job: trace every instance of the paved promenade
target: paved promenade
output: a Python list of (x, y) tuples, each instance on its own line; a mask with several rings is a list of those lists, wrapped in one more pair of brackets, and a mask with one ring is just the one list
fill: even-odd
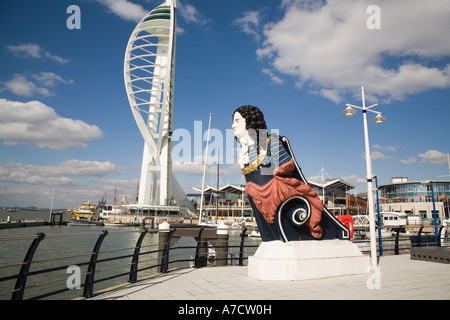
[(411, 260), (409, 254), (394, 256), (382, 256), (379, 262), (379, 273), (299, 281), (261, 281), (247, 277), (247, 267), (216, 267), (196, 269), (192, 268), (175, 270), (166, 274), (162, 274), (95, 297), (91, 300), (257, 300), (281, 300), (350, 299), (363, 300), (382, 299), (386, 300), (399, 299), (403, 300), (416, 299), (450, 299), (450, 265), (441, 263)]

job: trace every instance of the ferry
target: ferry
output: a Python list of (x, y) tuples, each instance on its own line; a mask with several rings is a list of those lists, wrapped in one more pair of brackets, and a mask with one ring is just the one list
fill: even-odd
[(73, 211), (72, 219), (68, 224), (73, 226), (77, 225), (95, 225), (95, 220), (97, 220), (96, 205), (87, 201), (89, 202), (81, 203), (81, 204), (79, 208), (77, 210)]
[(110, 205), (106, 204), (101, 211), (100, 216), (101, 218), (106, 219), (112, 215), (117, 215), (126, 214), (127, 212), (126, 208), (121, 205)]
[(115, 190), (114, 200), (114, 204), (111, 205), (106, 203), (106, 201), (103, 202), (101, 208), (99, 204), (99, 209), (101, 209), (100, 216), (102, 219), (109, 220), (108, 218), (111, 216), (128, 214), (127, 213), (127, 209), (124, 205), (130, 204), (127, 200), (127, 196), (125, 195), (122, 200), (118, 205), (116, 202), (116, 192)]

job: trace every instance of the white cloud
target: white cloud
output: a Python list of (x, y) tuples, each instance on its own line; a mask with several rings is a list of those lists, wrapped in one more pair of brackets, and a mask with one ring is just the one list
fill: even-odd
[(23, 183), (29, 185), (42, 185), (65, 186), (73, 186), (77, 184), (71, 179), (66, 177), (55, 177), (43, 176), (38, 173), (38, 167), (26, 164), (8, 162), (10, 163), (0, 163), (0, 181), (4, 183), (7, 182), (19, 183)]
[(49, 87), (54, 87), (59, 83), (68, 84), (72, 84), (74, 80), (66, 80), (52, 72), (40, 72), (40, 74), (32, 74), (31, 76), (35, 82), (28, 80), (26, 76), (21, 74), (14, 74), (10, 80), (4, 83), (5, 88), (17, 95), (29, 97), (38, 94), (46, 96), (54, 95), (54, 93), (49, 90)]
[(377, 144), (376, 144), (372, 146), (375, 147), (373, 148), (380, 150), (392, 151), (395, 152), (397, 147), (395, 146), (390, 146), (392, 145), (386, 146), (381, 146)]
[(51, 92), (47, 88), (43, 87), (39, 87), (31, 81), (27, 80), (25, 76), (20, 74), (14, 74), (12, 78), (8, 81), (4, 83), (6, 89), (17, 95), (30, 97), (35, 94), (40, 94), (46, 96), (50, 96)]
[[(76, 177), (103, 176), (120, 172), (118, 168), (113, 164), (108, 161), (104, 162), (94, 161), (68, 160), (48, 166), (39, 166), (17, 162), (0, 162), (0, 182), (7, 184), (11, 187), (15, 184), (24, 184), (19, 188), (23, 191), (33, 189), (33, 186), (38, 186), (40, 187), (49, 186), (65, 188), (73, 188), (81, 184), (70, 177)], [(7, 190), (1, 190), (0, 194), (8, 194)], [(89, 190), (90, 193), (100, 190)], [(106, 183), (109, 180), (101, 180)], [(114, 180), (114, 185), (118, 182)]]
[[(140, 4), (136, 4), (127, 0), (94, 0), (108, 8), (109, 11), (123, 19), (128, 21), (139, 22), (142, 18), (148, 14), (150, 10), (143, 8)], [(181, 18), (188, 23), (193, 23), (203, 25), (209, 22), (210, 20), (206, 18), (200, 13), (198, 9), (191, 5), (185, 4), (178, 0), (177, 3), (177, 12)], [(181, 35), (186, 31), (182, 28), (177, 26), (177, 34)]]
[(210, 20), (206, 18), (200, 13), (198, 9), (193, 6), (189, 4), (185, 4), (180, 1), (177, 1), (177, 13), (188, 23), (193, 23), (203, 25), (209, 22)]
[(387, 156), (382, 153), (378, 151), (373, 151), (375, 152), (371, 152), (372, 161), (373, 160), (384, 160), (392, 158), (390, 157), (392, 156)]
[(60, 57), (56, 55), (54, 55), (47, 51), (43, 49), (40, 45), (31, 43), (25, 43), (27, 44), (14, 45), (10, 45), (6, 47), (15, 57), (20, 58), (33, 58), (42, 60), (49, 59), (61, 64), (66, 64), (69, 60)]
[(126, 0), (95, 0), (105, 6), (113, 13), (123, 19), (129, 21), (138, 22), (149, 12), (144, 9), (141, 5), (130, 2)]
[(101, 161), (88, 161), (78, 160), (72, 159), (74, 160), (68, 160), (55, 164), (51, 166), (46, 166), (39, 168), (38, 172), (43, 175), (48, 176), (58, 176), (62, 175), (75, 176), (102, 176), (113, 173), (119, 173), (117, 166), (109, 161), (99, 162)]
[(411, 164), (417, 162), (417, 158), (413, 156), (412, 156), (407, 159), (406, 160), (402, 159), (398, 160), (403, 164)]
[[(268, 59), (279, 72), (296, 77), (298, 86), (319, 87), (315, 91), (336, 102), (340, 102), (341, 96), (364, 85), (369, 96), (381, 98), (385, 100), (402, 100), (405, 96), (432, 89), (450, 87), (450, 64), (439, 67), (428, 65), (450, 55), (450, 42), (442, 40), (447, 38), (447, 31), (450, 27), (448, 0), (437, 0), (429, 2), (418, 0), (400, 0), (396, 1), (382, 0), (375, 1), (363, 0), (319, 1), (287, 0), (281, 5), (286, 11), (284, 17), (278, 22), (267, 24), (264, 29), (265, 40), (257, 52), (259, 59)], [(366, 11), (368, 6), (375, 4), (380, 7), (381, 29), (369, 30), (365, 23), (370, 16)]]
[(347, 176), (342, 178), (345, 182), (356, 185), (356, 184), (360, 184), (365, 183), (367, 182), (365, 178), (361, 178), (355, 175), (350, 175), (352, 176)]
[(16, 145), (20, 143), (31, 144), (35, 144), (40, 147), (45, 147), (62, 150), (68, 148), (75, 148), (86, 147), (88, 142), (103, 137), (103, 133), (97, 126), (88, 124), (83, 121), (60, 117), (56, 113), (53, 109), (38, 101), (30, 101), (25, 103), (0, 99), (0, 139), (2, 139), (4, 145)]
[(119, 195), (120, 188), (121, 189), (130, 189), (134, 191), (135, 191), (139, 181), (135, 180), (114, 179), (100, 179), (96, 181), (105, 186), (108, 190), (113, 191), (115, 190), (113, 189), (117, 189)]
[(114, 173), (119, 173), (117, 166), (109, 161), (102, 162), (98, 161), (86, 161), (73, 159), (64, 161), (48, 166), (39, 166), (17, 162), (0, 162), (0, 178), (2, 181), (19, 182), (24, 182), (23, 179), (30, 180), (36, 179), (38, 178), (42, 180), (38, 183), (43, 183), (42, 181), (49, 178), (54, 180), (69, 181), (66, 177), (85, 176), (103, 176)]
[(336, 103), (341, 103), (342, 99), (340, 96), (339, 91), (340, 90), (334, 89), (321, 89), (319, 93), (321, 95), (331, 100)]
[(447, 165), (448, 163), (447, 159), (447, 155), (439, 151), (435, 150), (429, 150), (422, 154), (419, 154), (420, 159), (421, 157), (421, 162), (427, 162), (439, 165)]
[[(391, 156), (387, 156), (382, 153), (378, 151), (371, 151), (370, 153), (372, 161), (373, 160), (386, 160), (392, 158)], [(365, 153), (361, 153), (361, 157), (364, 159), (366, 159)]]
[(280, 84), (284, 82), (281, 78), (275, 75), (271, 70), (264, 68), (263, 67), (262, 72), (267, 75), (268, 75), (275, 84)]
[(32, 76), (37, 82), (46, 87), (53, 87), (57, 85), (59, 83), (68, 84), (72, 84), (75, 82), (72, 80), (66, 80), (54, 73), (50, 72), (41, 72), (38, 75), (34, 74)]
[(241, 32), (243, 32), (249, 35), (256, 40), (259, 41), (261, 36), (260, 36), (258, 28), (259, 27), (260, 17), (260, 12), (261, 11), (258, 10), (254, 11), (249, 11), (244, 13), (242, 17), (234, 20), (233, 23), (239, 27)]
[(109, 198), (107, 200), (112, 202), (115, 187), (117, 187), (118, 201), (126, 194), (129, 200), (134, 200), (137, 180), (101, 179), (97, 178), (119, 173), (119, 167), (111, 162), (87, 161), (72, 159), (49, 165), (43, 166), (17, 162), (0, 162), (0, 206), (24, 206), (32, 204), (41, 207), (49, 207), (52, 195), (52, 191), (54, 187), (54, 208), (77, 207), (80, 203), (89, 199), (95, 202), (100, 199), (106, 192)]

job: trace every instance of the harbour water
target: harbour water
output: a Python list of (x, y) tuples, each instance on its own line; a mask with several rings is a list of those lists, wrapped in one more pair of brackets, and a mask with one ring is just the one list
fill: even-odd
[[(33, 239), (38, 233), (43, 233), (47, 236), (40, 244), (34, 256), (30, 271), (42, 270), (50, 267), (76, 265), (89, 261), (91, 253), (100, 234), (105, 230), (109, 232), (103, 241), (98, 259), (105, 259), (123, 255), (132, 254), (140, 234), (139, 227), (76, 226), (64, 225), (43, 225), (38, 226), (0, 229), (0, 278), (18, 274), (20, 266)], [(68, 287), (66, 282), (71, 274), (65, 269), (49, 273), (42, 274), (29, 277), (24, 298), (37, 296), (43, 293)], [(96, 271), (96, 279), (101, 279), (129, 271), (131, 258), (98, 263)], [(38, 221), (49, 220), (49, 210), (8, 212), (0, 209), (0, 221), (15, 221), (19, 220)], [(189, 247), (171, 251), (170, 261), (192, 259), (195, 255), (195, 248), (196, 242), (194, 238), (182, 237), (177, 242), (176, 246)], [(140, 253), (158, 250), (158, 232), (150, 232), (145, 236)], [(128, 282), (128, 274), (117, 278), (95, 283), (95, 291), (121, 284)], [(139, 258), (139, 269), (157, 265), (157, 252), (144, 255)], [(72, 299), (81, 296), (83, 288), (48, 297), (48, 299)], [(383, 246), (384, 254), (393, 254), (395, 237), (383, 239)], [(370, 246), (367, 239), (359, 237), (354, 240), (362, 252), (369, 253)], [(409, 236), (401, 235), (399, 239), (399, 247), (402, 251), (410, 249), (411, 245)], [(12, 290), (15, 283), (16, 279), (0, 282), (0, 293)], [(239, 245), (240, 231), (230, 232), (229, 245)], [(158, 268), (154, 267), (138, 273), (140, 278), (158, 273)], [(170, 264), (170, 268), (185, 268), (191, 266), (191, 262), (183, 261)], [(261, 239), (248, 237), (246, 243), (259, 244)], [(80, 267), (81, 275), (81, 282), (84, 282), (87, 266)], [(0, 300), (10, 300), (11, 293), (0, 295)], [(71, 220), (71, 214), (63, 214), (63, 221)], [(231, 248), (232, 253), (238, 256), (238, 248)], [(252, 255), (256, 248), (252, 252), (246, 251), (245, 256)], [(49, 260), (62, 257), (61, 261)], [(6, 265), (15, 265), (8, 268), (1, 268)], [(38, 284), (53, 282), (44, 286)]]
[[(0, 229), (0, 277), (18, 274), (20, 265), (8, 268), (1, 268), (1, 266), (16, 264), (20, 264), (23, 260), (29, 247), (33, 240), (30, 236), (34, 236), (39, 233), (43, 233), (47, 236), (40, 244), (34, 256), (30, 271), (34, 271), (54, 267), (56, 262), (48, 259), (64, 257), (57, 265), (75, 265), (88, 261), (100, 233), (105, 229), (109, 232), (102, 243), (99, 260), (121, 255), (132, 254), (140, 234), (139, 227), (76, 226), (64, 225), (46, 225), (29, 227)], [(24, 299), (48, 292), (66, 287), (66, 281), (71, 274), (64, 269), (50, 273), (29, 277)], [(131, 258), (106, 262), (98, 266), (96, 272), (96, 279), (102, 278), (130, 271)], [(0, 219), (5, 222), (9, 216), (11, 221), (16, 220), (48, 220), (49, 210), (8, 212), (0, 210)], [(150, 231), (144, 238), (141, 249), (141, 253), (158, 249), (158, 234)], [(170, 255), (170, 260), (180, 260), (192, 258), (195, 254), (195, 248), (185, 248), (187, 249), (176, 250)], [(117, 278), (95, 284), (95, 291), (127, 282), (129, 276), (122, 276)], [(157, 253), (145, 254), (139, 258), (139, 268), (143, 268), (157, 264)], [(72, 290), (48, 298), (50, 299), (70, 299), (78, 297), (82, 294), (82, 288)], [(14, 289), (15, 280), (0, 282), (0, 293)], [(194, 238), (181, 237), (177, 242), (177, 246), (195, 246)], [(139, 278), (152, 275), (158, 272), (156, 267), (138, 273)], [(239, 233), (230, 233), (230, 244), (239, 242)], [(191, 266), (189, 262), (179, 262), (169, 266), (183, 268)], [(81, 281), (84, 281), (87, 266), (81, 268)], [(11, 299), (11, 294), (0, 295), (0, 300), (7, 300)], [(45, 286), (45, 291), (39, 284), (51, 281), (55, 282)], [(71, 219), (71, 214), (65, 214), (62, 220), (67, 221)], [(249, 238), (249, 241), (259, 243), (259, 239)], [(12, 238), (16, 240), (6, 240)]]

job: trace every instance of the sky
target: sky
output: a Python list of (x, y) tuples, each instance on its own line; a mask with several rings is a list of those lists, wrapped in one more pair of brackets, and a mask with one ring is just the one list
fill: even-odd
[[(312, 1), (308, 0), (178, 0), (177, 5), (177, 21), (174, 99), (174, 136), (173, 172), (186, 193), (196, 192), (191, 188), (201, 186), (203, 168), (202, 157), (193, 150), (205, 150), (209, 117), (212, 113), (206, 184), (216, 185), (217, 159), (219, 159), (220, 185), (244, 183), (236, 159), (239, 146), (233, 139), (226, 139), (232, 124), (232, 113), (239, 105), (256, 105), (263, 111), (269, 129), (289, 138), (297, 161), (307, 179), (319, 181), (323, 172), (325, 177), (341, 178), (356, 187), (352, 192), (367, 190), (363, 119), (361, 111), (348, 119), (342, 113), (347, 103), (362, 107), (361, 87), (364, 86), (366, 106), (377, 103), (373, 110), (380, 111), (387, 120), (381, 126), (372, 121), (374, 114), (368, 113), (368, 127), (373, 170), (380, 184), (390, 183), (392, 177), (407, 177), (411, 181), (450, 179), (447, 155), (450, 151), (450, 40), (450, 0), (444, 0), (369, 0)], [(59, 208), (77, 208), (82, 201), (97, 201), (104, 197), (111, 204), (116, 191), (119, 200), (125, 195), (133, 201), (139, 180), (144, 141), (133, 118), (125, 91), (123, 71), (125, 49), (132, 31), (143, 16), (164, 1), (148, 0), (5, 0), (0, 2), (0, 170), (0, 207), (31, 205), (48, 209), (54, 191), (53, 206)], [(187, 136), (192, 151), (179, 152)], [(203, 139), (194, 132), (203, 132)]]

